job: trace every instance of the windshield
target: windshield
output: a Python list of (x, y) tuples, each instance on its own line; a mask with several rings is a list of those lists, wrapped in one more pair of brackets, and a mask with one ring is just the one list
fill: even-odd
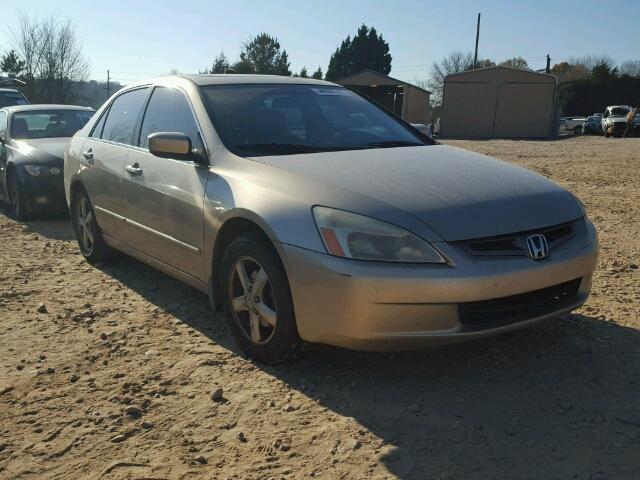
[(201, 87), (209, 104), (212, 119), (223, 142), (233, 152), (242, 156), (280, 155), (356, 149), (396, 147), (401, 146), (420, 146), (434, 143), (413, 131), (384, 110), (343, 87), (285, 84), (249, 85), (216, 85)]
[(0, 91), (0, 108), (9, 106), (24, 105), (30, 104), (22, 94), (18, 92), (6, 91)]
[(17, 112), (12, 115), (11, 126), (11, 136), (15, 139), (31, 139), (65, 137), (71, 137), (88, 122), (94, 112), (86, 110), (39, 110), (37, 111), (29, 111)]
[(612, 108), (611, 111), (611, 116), (625, 116), (629, 113), (629, 109), (621, 107), (617, 107), (619, 108)]

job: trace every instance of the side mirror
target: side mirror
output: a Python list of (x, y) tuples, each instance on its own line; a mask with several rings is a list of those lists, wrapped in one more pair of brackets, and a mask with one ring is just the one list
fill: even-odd
[(190, 160), (200, 165), (207, 165), (207, 161), (203, 152), (192, 148), (192, 143), (190, 138), (185, 134), (178, 132), (156, 132), (148, 136), (148, 146), (150, 153), (156, 156), (164, 158), (170, 158), (178, 160)]

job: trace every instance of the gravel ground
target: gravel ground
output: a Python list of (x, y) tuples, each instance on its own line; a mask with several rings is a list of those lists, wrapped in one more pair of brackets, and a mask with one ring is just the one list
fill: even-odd
[(361, 353), (315, 346), (299, 363), (265, 368), (241, 357), (224, 322), (214, 315), (202, 294), (125, 256), (97, 269), (82, 260), (67, 220), (18, 223), (0, 213), (0, 478), (211, 479), (347, 479), (640, 479), (640, 209), (640, 140), (580, 137), (554, 141), (459, 141), (450, 143), (523, 165), (557, 181), (580, 196), (600, 231), (601, 257), (590, 301), (573, 315), (530, 329), (486, 340), (410, 353)]

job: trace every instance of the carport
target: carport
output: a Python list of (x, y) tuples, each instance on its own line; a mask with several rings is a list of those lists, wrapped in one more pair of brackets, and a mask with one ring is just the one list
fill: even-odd
[(540, 138), (553, 136), (555, 131), (555, 111), (556, 79), (551, 75), (506, 67), (491, 67), (482, 69), (473, 70), (447, 76), (444, 85), (440, 135), (444, 137), (457, 138)]
[(419, 87), (388, 76), (372, 70), (365, 70), (340, 80), (336, 82), (369, 98), (411, 123), (427, 124), (429, 116), (428, 111), (430, 92)]

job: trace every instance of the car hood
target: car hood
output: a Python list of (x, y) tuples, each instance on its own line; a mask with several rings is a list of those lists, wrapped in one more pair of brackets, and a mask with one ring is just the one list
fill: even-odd
[(69, 143), (70, 138), (65, 137), (63, 138), (50, 138), (22, 140), (15, 140), (15, 146), (22, 158), (18, 163), (34, 163), (50, 165), (63, 165), (64, 152)]
[[(336, 192), (345, 190), (397, 208), (417, 218), (433, 230), (446, 242), (492, 236), (536, 229), (570, 221), (582, 217), (582, 211), (573, 195), (541, 175), (497, 159), (451, 146), (435, 145), (431, 146), (372, 149), (297, 155), (257, 157), (253, 160), (296, 173), (311, 181), (323, 183), (329, 193), (326, 198), (331, 198), (331, 186), (336, 187)], [(349, 208), (344, 205), (332, 205), (325, 200), (324, 205), (339, 208)], [(310, 203), (319, 203), (319, 199), (310, 199)]]

